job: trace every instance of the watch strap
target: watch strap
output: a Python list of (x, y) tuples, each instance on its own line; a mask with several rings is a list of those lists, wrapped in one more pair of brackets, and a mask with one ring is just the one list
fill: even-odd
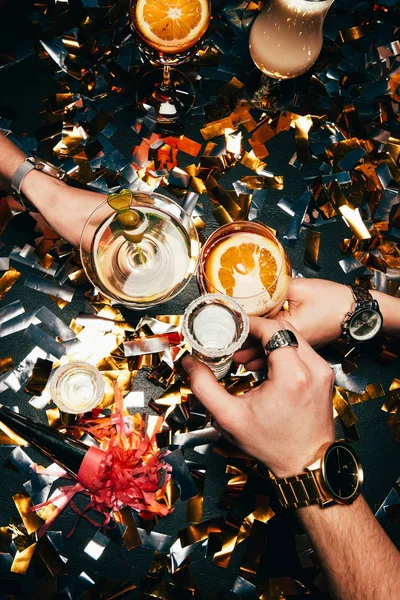
[(18, 195), (21, 194), (21, 189), (22, 183), (26, 175), (31, 171), (35, 169), (35, 164), (26, 159), (25, 159), (23, 163), (18, 167), (14, 173), (10, 183), (11, 187)]
[(278, 499), (281, 505), (285, 508), (295, 509), (305, 507), (314, 504), (318, 504), (322, 507), (332, 504), (333, 499), (326, 495), (319, 482), (316, 471), (307, 471), (299, 475), (283, 478), (277, 478), (270, 471), (270, 476), (275, 485)]
[(372, 296), (370, 292), (366, 287), (359, 285), (352, 284), (348, 286), (351, 290), (356, 303), (355, 311), (364, 306), (365, 305), (369, 305), (376, 302)]
[(38, 170), (52, 177), (62, 180), (66, 178), (66, 174), (63, 170), (58, 168), (51, 164), (32, 156), (25, 158), (24, 162), (17, 168), (12, 177), (10, 185), (12, 195), (27, 211), (36, 210), (30, 201), (21, 193), (21, 189), (24, 178), (33, 170)]

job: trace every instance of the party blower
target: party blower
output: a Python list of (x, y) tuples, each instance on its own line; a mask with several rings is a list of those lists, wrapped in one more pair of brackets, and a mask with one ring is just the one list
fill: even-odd
[(83, 485), (89, 489), (93, 486), (93, 482), (98, 474), (102, 460), (106, 457), (106, 453), (98, 447), (88, 446), (79, 441), (64, 435), (56, 430), (32, 420), (11, 410), (3, 405), (0, 405), (0, 421), (14, 432), (63, 468)]
[(94, 446), (88, 446), (45, 425), (36, 422), (0, 404), (0, 421), (7, 427), (62, 467), (76, 481), (71, 485), (60, 487), (59, 494), (40, 505), (34, 506), (35, 510), (53, 502), (57, 506), (39, 532), (40, 538), (77, 492), (81, 492), (89, 497), (90, 501), (83, 511), (78, 510), (72, 502), (71, 506), (81, 517), (90, 509), (100, 512), (104, 518), (102, 523), (91, 522), (97, 526), (107, 525), (111, 519), (110, 512), (129, 506), (144, 516), (152, 514), (167, 515), (171, 509), (162, 504), (163, 493), (170, 478), (170, 468), (161, 459), (155, 436), (159, 431), (159, 427), (153, 425), (151, 436), (148, 435), (143, 422), (139, 423), (139, 431), (133, 427), (131, 418), (123, 416), (121, 391), (115, 387), (115, 411), (111, 417), (104, 417), (103, 428), (109, 432), (105, 437), (107, 444), (106, 451)]

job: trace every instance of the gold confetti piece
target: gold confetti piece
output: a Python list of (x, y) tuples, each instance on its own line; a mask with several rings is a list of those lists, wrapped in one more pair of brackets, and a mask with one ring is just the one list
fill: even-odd
[(236, 129), (230, 117), (227, 117), (207, 124), (204, 128), (200, 129), (200, 132), (204, 140), (207, 141), (219, 136), (224, 135), (227, 131), (232, 132), (236, 130)]
[(269, 140), (276, 135), (275, 131), (268, 122), (263, 122), (265, 123), (261, 123), (253, 133), (250, 139), (253, 142), (260, 144), (265, 144)]
[(357, 209), (354, 209), (347, 205), (343, 205), (338, 208), (343, 217), (355, 236), (358, 238), (363, 240), (372, 238)]
[(124, 322), (125, 321), (123, 316), (118, 308), (110, 306), (105, 306), (96, 314), (100, 317), (102, 317), (110, 319), (116, 321), (120, 321)]
[(251, 189), (270, 189), (281, 190), (283, 189), (284, 181), (283, 176), (274, 176), (270, 177), (258, 176), (246, 176), (241, 178), (241, 182), (247, 185)]
[(355, 414), (352, 410), (349, 404), (345, 399), (338, 389), (335, 386), (333, 396), (333, 406), (341, 420), (346, 427), (350, 427), (356, 424), (358, 420), (357, 416)]
[(51, 295), (49, 295), (49, 296), (53, 302), (54, 301), (58, 308), (62, 309), (69, 304), (69, 302), (60, 298), (55, 297)]
[(57, 507), (53, 504), (51, 503), (37, 510), (36, 513), (45, 523), (51, 516), (52, 518), (54, 511), (58, 510), (57, 509)]
[(29, 535), (33, 533), (39, 529), (43, 525), (43, 521), (33, 512), (31, 510), (32, 506), (32, 501), (29, 496), (18, 493), (12, 497), (23, 522)]
[(227, 210), (224, 207), (220, 205), (213, 209), (212, 213), (215, 219), (220, 226), (234, 221)]
[(253, 131), (257, 126), (257, 123), (250, 113), (248, 109), (250, 107), (246, 107), (238, 103), (238, 104), (231, 114), (231, 118), (234, 125), (237, 127), (240, 125), (243, 125), (245, 129), (249, 132)]
[(58, 407), (57, 407), (46, 410), (46, 414), (49, 426), (52, 428), (56, 429), (60, 429), (62, 426), (61, 415), (59, 410)]
[(27, 446), (28, 442), (16, 434), (10, 429), (0, 421), (0, 445), (8, 445)]
[(389, 388), (390, 391), (400, 388), (400, 379), (396, 378), (394, 378)]
[(14, 365), (12, 356), (8, 356), (6, 357), (1, 357), (0, 360), (0, 375), (10, 370), (14, 369)]
[(181, 382), (178, 381), (170, 387), (158, 398), (154, 401), (157, 405), (169, 407), (179, 403), (181, 403), (182, 398), (181, 387)]
[(253, 374), (249, 373), (248, 375), (238, 378), (237, 380), (230, 384), (229, 379), (225, 380), (229, 383), (228, 384), (226, 388), (229, 393), (233, 395), (241, 395), (250, 390), (253, 386), (256, 380)]
[(54, 257), (49, 254), (45, 254), (39, 261), (39, 264), (43, 266), (45, 269), (49, 269), (50, 267), (53, 263), (55, 259), (54, 258)]
[(307, 232), (306, 244), (304, 258), (304, 264), (316, 271), (320, 269), (318, 262), (320, 243), (320, 232), (315, 230), (309, 229)]
[(220, 550), (214, 553), (213, 560), (213, 564), (222, 568), (227, 568), (236, 545), (240, 524), (238, 518), (231, 514), (226, 520), (223, 526), (221, 538), (221, 542), (222, 546)]
[[(265, 145), (255, 140), (250, 139), (249, 142), (254, 154), (257, 159), (264, 159), (268, 157), (269, 153)], [(256, 171), (258, 167), (254, 168), (253, 169), (253, 166), (249, 168), (251, 168)]]
[(103, 371), (101, 372), (103, 376), (105, 385), (104, 394), (101, 402), (99, 408), (103, 409), (108, 408), (114, 403), (114, 386), (116, 381), (118, 381), (119, 386), (123, 393), (125, 394), (132, 389), (136, 373), (133, 371), (127, 370), (115, 370)]
[(182, 315), (156, 315), (156, 319), (160, 321), (179, 328), (181, 325), (183, 317)]
[(198, 143), (183, 135), (178, 139), (177, 145), (178, 149), (185, 153), (195, 157), (199, 154), (202, 146)]
[(78, 287), (82, 285), (87, 284), (89, 280), (88, 279), (85, 273), (83, 268), (79, 268), (74, 271), (74, 272), (69, 274), (68, 277), (68, 283), (73, 287)]
[(21, 575), (25, 575), (30, 563), (37, 544), (33, 542), (33, 544), (29, 546), (21, 552), (19, 551), (16, 552), (10, 571)]
[[(253, 151), (250, 152), (244, 152), (240, 160), (241, 164), (254, 171), (258, 173), (263, 171), (267, 164), (260, 160)], [(261, 189), (259, 186), (253, 189)], [(242, 181), (246, 178), (242, 178), (241, 181)], [(249, 187), (252, 187), (249, 183)]]
[(312, 126), (313, 122), (310, 116), (300, 116), (294, 119), (295, 130), (296, 150), (297, 156), (297, 160), (302, 163), (306, 163), (310, 161), (310, 156), (308, 146), (308, 132)]
[(344, 30), (339, 31), (339, 34), (342, 41), (344, 43), (351, 41), (354, 41), (362, 38), (365, 34), (364, 29), (362, 25), (358, 25)]
[(9, 291), (19, 278), (21, 275), (21, 273), (11, 266), (0, 278), (0, 300), (3, 299), (4, 295)]
[(123, 535), (123, 540), (128, 551), (129, 551), (141, 545), (142, 544), (132, 512), (129, 507), (126, 506), (118, 511), (114, 511), (114, 516), (117, 522), (121, 523), (127, 528)]
[(386, 396), (385, 400), (382, 406), (382, 410), (390, 414), (396, 414), (400, 407), (400, 387), (395, 387), (390, 389)]

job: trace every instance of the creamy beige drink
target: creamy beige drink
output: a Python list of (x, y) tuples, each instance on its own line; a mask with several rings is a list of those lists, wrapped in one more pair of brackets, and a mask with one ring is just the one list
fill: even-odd
[(314, 64), (321, 50), (323, 38), (322, 30), (325, 16), (333, 0), (271, 0), (256, 19), (251, 30), (249, 43), (250, 53), (255, 64), (264, 74), (277, 79), (286, 79), (298, 76), (305, 72)]

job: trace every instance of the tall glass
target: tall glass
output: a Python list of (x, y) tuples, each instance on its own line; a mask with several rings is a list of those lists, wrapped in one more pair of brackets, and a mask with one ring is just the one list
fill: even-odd
[(272, 316), (280, 310), (286, 300), (291, 277), (291, 270), (289, 261), (283, 248), (270, 229), (260, 223), (243, 221), (240, 221), (224, 225), (216, 230), (207, 240), (202, 249), (198, 269), (198, 280), (200, 291), (204, 293), (217, 293), (229, 295), (242, 306), (248, 315)]
[(261, 73), (252, 72), (247, 83), (249, 88), (248, 92), (251, 96), (250, 100), (261, 108), (268, 106), (268, 94), (273, 95), (277, 93), (278, 84), (280, 80), (294, 78), (306, 72), (316, 61), (321, 51), (323, 40), (323, 26), (326, 15), (334, 0), (269, 0), (253, 23), (250, 34), (249, 43), (250, 54), (255, 64)]
[(150, 116), (160, 122), (174, 122), (186, 114), (193, 106), (195, 99), (195, 91), (193, 85), (187, 76), (172, 67), (183, 63), (190, 59), (198, 49), (200, 41), (207, 29), (210, 19), (210, 0), (130, 0), (130, 17), (140, 50), (152, 64), (162, 66), (162, 69), (154, 69), (145, 75), (138, 84), (137, 99)]
[(81, 239), (81, 260), (88, 278), (101, 293), (115, 302), (138, 310), (153, 306), (173, 298), (185, 287), (195, 272), (200, 249), (198, 235), (192, 219), (177, 203), (164, 196), (154, 193), (149, 194), (140, 192), (133, 195), (129, 210), (122, 215), (115, 211), (106, 201), (93, 212), (84, 227)]

